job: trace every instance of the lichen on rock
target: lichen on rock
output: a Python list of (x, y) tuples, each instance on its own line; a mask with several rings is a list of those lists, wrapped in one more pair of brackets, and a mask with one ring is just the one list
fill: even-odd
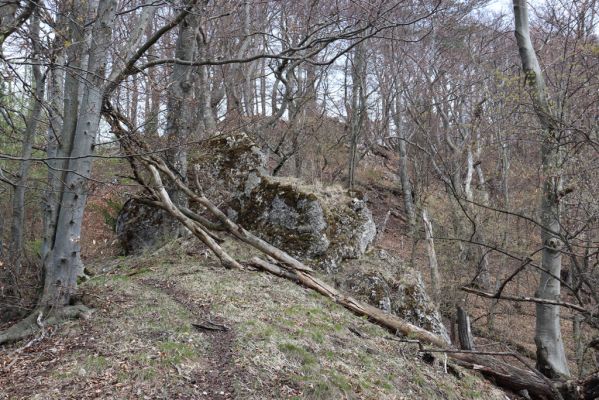
[[(233, 195), (239, 191), (250, 191), (259, 181), (259, 176), (263, 174), (266, 163), (265, 155), (261, 152), (259, 147), (244, 133), (217, 136), (194, 145), (190, 145), (188, 157), (189, 161), (188, 176), (188, 181), (192, 182), (191, 186), (198, 182), (204, 194), (218, 205), (226, 205), (233, 201)], [(124, 250), (125, 254), (139, 254), (145, 250), (158, 247), (177, 236), (181, 232), (178, 222), (165, 211), (143, 204), (134, 199), (130, 199), (123, 207), (117, 217), (116, 232), (120, 243)], [(234, 208), (228, 208), (229, 216), (235, 218), (236, 214)], [(195, 204), (190, 204), (190, 208), (194, 208)]]
[(343, 273), (334, 277), (340, 287), (373, 305), (434, 333), (438, 334), (449, 342), (449, 336), (439, 312), (428, 295), (420, 273), (397, 258), (383, 251), (369, 253), (358, 260), (345, 262)]
[(363, 254), (375, 237), (376, 229), (372, 216), (363, 199), (353, 198), (340, 188), (318, 188), (291, 178), (280, 178), (261, 176), (259, 182), (249, 193), (245, 191), (237, 193), (239, 222), (259, 236), (301, 260), (313, 264), (330, 273), (339, 270), (341, 261), (350, 258), (356, 258)]

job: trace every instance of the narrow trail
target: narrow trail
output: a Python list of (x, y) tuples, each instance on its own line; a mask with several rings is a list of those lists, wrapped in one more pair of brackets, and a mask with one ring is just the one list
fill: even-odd
[(152, 278), (148, 278), (138, 281), (144, 285), (159, 290), (170, 297), (174, 301), (189, 311), (193, 317), (192, 323), (207, 321), (228, 327), (226, 331), (214, 330), (201, 330), (209, 342), (209, 349), (205, 356), (205, 367), (194, 375), (191, 382), (199, 388), (199, 396), (216, 400), (223, 400), (234, 399), (240, 394), (236, 392), (234, 383), (243, 378), (243, 372), (234, 362), (234, 356), (235, 330), (220, 317), (213, 318), (210, 311), (210, 304), (194, 302), (192, 294), (177, 286), (176, 282), (169, 280), (163, 281)]

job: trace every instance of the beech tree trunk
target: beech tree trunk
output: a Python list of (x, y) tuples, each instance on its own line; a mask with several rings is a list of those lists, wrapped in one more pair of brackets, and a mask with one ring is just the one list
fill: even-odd
[(63, 125), (62, 138), (71, 143), (70, 150), (66, 154), (68, 158), (66, 162), (64, 186), (60, 193), (55, 222), (52, 226), (52, 239), (44, 259), (45, 282), (39, 306), (46, 307), (67, 305), (77, 286), (77, 278), (84, 272), (80, 256), (80, 239), (83, 214), (87, 198), (87, 182), (91, 174), (92, 155), (99, 127), (103, 96), (102, 87), (111, 39), (111, 31), (115, 15), (116, 1), (99, 1), (91, 30), (90, 41), (86, 43), (88, 47), (85, 80), (81, 85), (81, 100), (76, 115), (68, 115), (69, 108), (65, 108), (65, 120), (75, 121), (75, 130), (69, 131), (68, 123)]
[(348, 188), (353, 190), (355, 183), (355, 176), (358, 159), (358, 141), (362, 133), (364, 121), (366, 117), (366, 64), (365, 43), (360, 43), (355, 48), (352, 69), (351, 67), (352, 78), (351, 105), (348, 116), (349, 120), (349, 150), (348, 173)]
[(438, 265), (434, 243), (432, 225), (432, 223), (429, 218), (427, 210), (423, 208), (422, 213), (422, 218), (424, 226), (425, 234), (425, 240), (426, 244), (429, 263), (430, 272), (431, 276), (432, 296), (436, 304), (439, 300), (440, 294), (440, 280), (438, 268)]
[[(194, 72), (196, 67), (176, 63), (173, 67), (170, 79), (167, 108), (167, 122), (166, 133), (168, 141), (167, 159), (185, 182), (187, 178), (187, 143), (192, 132), (197, 108), (193, 101), (194, 87)], [(175, 58), (183, 60), (193, 60), (198, 52), (197, 39), (199, 24), (199, 15), (191, 12), (182, 22), (180, 26), (176, 44)], [(188, 199), (175, 188), (169, 188), (174, 203), (185, 207)]]
[(399, 149), (399, 172), (402, 189), (403, 199), (405, 209), (412, 233), (413, 233), (416, 225), (416, 215), (412, 192), (412, 188), (409, 177), (407, 154), (406, 134), (401, 122), (400, 108), (399, 101), (400, 96), (398, 92), (396, 92), (393, 116), (396, 131), (399, 141), (398, 145)]
[[(25, 211), (25, 194), (27, 186), (27, 180), (31, 163), (32, 148), (35, 135), (42, 108), (42, 101), (44, 97), (45, 89), (44, 77), (41, 71), (40, 66), (36, 61), (38, 57), (34, 56), (34, 61), (32, 64), (32, 68), (34, 83), (34, 94), (31, 101), (31, 108), (26, 123), (23, 139), (21, 153), (22, 160), (19, 169), (15, 186), (12, 208), (11, 235), (10, 248), (10, 258), (13, 268), (13, 272), (17, 277), (20, 275), (23, 246)], [(30, 32), (34, 48), (34, 54), (38, 54), (40, 50), (39, 45), (40, 23), (39, 16), (35, 12), (31, 23)]]
[(470, 322), (470, 318), (468, 314), (462, 307), (458, 306), (457, 311), (458, 337), (459, 335), (460, 348), (463, 350), (475, 350), (474, 345)]
[[(530, 37), (527, 4), (525, 0), (513, 0), (516, 32), (515, 33), (525, 78), (530, 88), (534, 108), (542, 129), (541, 147), (542, 171), (544, 181), (540, 209), (542, 226), (541, 239), (543, 245), (542, 258), (542, 270), (536, 297), (551, 300), (560, 300), (560, 281), (553, 277), (560, 277), (561, 265), (560, 214), (559, 193), (562, 184), (560, 167), (561, 162), (559, 133), (549, 106), (547, 91), (541, 69)], [(536, 303), (536, 320), (535, 341), (537, 348), (537, 368), (547, 376), (551, 378), (570, 375), (565, 354), (560, 325), (560, 306)]]

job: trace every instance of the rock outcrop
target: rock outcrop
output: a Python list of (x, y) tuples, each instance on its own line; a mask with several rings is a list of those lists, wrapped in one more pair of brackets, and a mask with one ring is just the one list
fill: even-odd
[[(330, 279), (344, 290), (382, 309), (447, 338), (447, 332), (433, 303), (427, 294), (421, 276), (417, 271), (402, 264), (400, 260), (382, 251), (366, 253), (376, 234), (376, 227), (365, 196), (358, 192), (350, 193), (338, 186), (320, 187), (307, 185), (296, 179), (271, 177), (265, 173), (266, 157), (246, 134), (211, 138), (190, 151), (190, 168), (188, 175), (193, 187), (197, 182), (206, 196), (228, 213), (229, 217), (273, 245), (328, 274)], [(163, 212), (131, 200), (126, 203), (118, 217), (117, 231), (127, 254), (138, 253), (163, 243), (174, 231), (175, 222)]]
[(296, 179), (261, 176), (254, 182), (252, 190), (238, 193), (235, 204), (238, 221), (269, 242), (301, 260), (315, 265), (329, 273), (339, 270), (341, 260), (360, 257), (372, 242), (376, 234), (376, 227), (370, 211), (366, 206), (364, 198), (348, 195), (346, 191), (340, 188), (319, 188), (303, 184)]
[(338, 285), (344, 290), (385, 311), (396, 315), (414, 324), (439, 335), (449, 342), (449, 336), (440, 315), (433, 302), (427, 293), (420, 272), (404, 264), (397, 258), (383, 251), (378, 251), (363, 257), (358, 260), (345, 262), (343, 273), (333, 277)]
[(134, 255), (141, 254), (145, 251), (157, 248), (171, 239), (179, 232), (179, 223), (165, 211), (144, 204), (135, 199), (129, 199), (120, 211), (117, 217), (115, 229), (119, 241), (126, 255)]
[(233, 134), (234, 135), (220, 136), (209, 139), (192, 148), (189, 157), (189, 163), (190, 167), (188, 173), (190, 180), (195, 184), (196, 175), (203, 191), (215, 204), (229, 204), (234, 197), (238, 197), (242, 194), (249, 194), (258, 182), (260, 176), (266, 175), (266, 156), (250, 137), (243, 133)]
[[(206, 195), (218, 205), (229, 204), (236, 193), (242, 193), (254, 178), (264, 174), (264, 168), (266, 164), (266, 157), (255, 144), (246, 134), (241, 133), (233, 135), (215, 137), (202, 142), (190, 148), (188, 157), (189, 161), (188, 177), (194, 187), (196, 180)], [(117, 236), (126, 255), (139, 254), (149, 249), (157, 248), (180, 233), (179, 225), (170, 215), (163, 211), (131, 199), (125, 203), (117, 217), (116, 230)]]

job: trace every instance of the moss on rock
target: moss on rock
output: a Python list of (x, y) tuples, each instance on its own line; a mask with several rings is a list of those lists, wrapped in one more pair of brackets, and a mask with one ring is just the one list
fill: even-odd
[(372, 216), (363, 199), (352, 197), (342, 190), (336, 187), (325, 189), (303, 184), (299, 181), (288, 178), (277, 178), (262, 175), (259, 184), (248, 194), (240, 192), (238, 214), (240, 223), (274, 245), (305, 261), (319, 266), (328, 273), (339, 270), (341, 261), (348, 258), (356, 258), (363, 254), (376, 235), (376, 229)]

